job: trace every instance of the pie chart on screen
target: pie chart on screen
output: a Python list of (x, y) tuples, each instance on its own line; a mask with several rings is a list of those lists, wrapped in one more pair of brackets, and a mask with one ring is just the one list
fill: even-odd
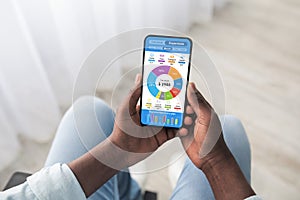
[(155, 68), (151, 71), (147, 79), (147, 85), (148, 89), (153, 96), (158, 99), (163, 100), (169, 100), (175, 98), (180, 92), (182, 88), (183, 83), (181, 75), (175, 68), (170, 66), (164, 65)]

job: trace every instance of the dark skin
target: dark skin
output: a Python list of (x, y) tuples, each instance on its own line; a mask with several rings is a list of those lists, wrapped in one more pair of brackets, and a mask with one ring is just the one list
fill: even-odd
[(189, 115), (197, 115), (194, 117), (185, 117), (185, 124), (190, 125), (186, 128), (179, 129), (179, 135), (181, 136), (181, 140), (187, 154), (196, 167), (202, 170), (206, 176), (212, 188), (215, 198), (224, 200), (231, 199), (244, 199), (255, 194), (255, 193), (247, 181), (234, 158), (224, 141), (220, 122), (218, 116), (210, 105), (196, 88), (195, 84), (190, 83), (188, 90), (187, 98), (189, 103), (185, 112)]
[(134, 87), (117, 112), (116, 119), (113, 131), (109, 138), (108, 138), (84, 155), (68, 164), (70, 168), (77, 178), (84, 192), (87, 197), (92, 194), (120, 170), (130, 166), (144, 159), (150, 155), (164, 143), (176, 136), (179, 136), (185, 149), (187, 154), (196, 167), (202, 170), (205, 174), (213, 190), (216, 199), (243, 199), (255, 194), (253, 190), (246, 180), (233, 156), (225, 143), (222, 135), (222, 131), (219, 119), (213, 109), (197, 89), (193, 83), (189, 84), (187, 92), (188, 105), (186, 108), (186, 116), (184, 120), (184, 127), (177, 132), (173, 129), (146, 127), (140, 126), (139, 107), (136, 105), (141, 94), (141, 76), (138, 75)]

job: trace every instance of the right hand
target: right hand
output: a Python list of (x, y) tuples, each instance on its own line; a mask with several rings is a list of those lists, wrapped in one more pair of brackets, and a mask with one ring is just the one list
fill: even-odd
[(202, 169), (205, 164), (210, 160), (223, 155), (228, 149), (225, 143), (223, 138), (221, 124), (219, 119), (217, 115), (214, 110), (197, 89), (194, 83), (190, 83), (188, 87), (187, 96), (188, 104), (186, 108), (186, 116), (184, 120), (184, 126), (179, 130), (178, 134), (185, 149), (187, 154), (197, 168)]

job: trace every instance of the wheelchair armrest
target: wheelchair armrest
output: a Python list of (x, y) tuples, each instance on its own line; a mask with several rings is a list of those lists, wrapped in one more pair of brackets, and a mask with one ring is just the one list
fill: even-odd
[(3, 191), (18, 185), (23, 183), (25, 182), (27, 177), (31, 175), (32, 174), (20, 172), (15, 172), (11, 177), (4, 189)]

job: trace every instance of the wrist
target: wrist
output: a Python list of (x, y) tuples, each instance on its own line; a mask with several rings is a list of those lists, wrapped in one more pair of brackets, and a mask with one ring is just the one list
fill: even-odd
[(235, 160), (232, 154), (224, 142), (224, 147), (222, 144), (222, 147), (215, 150), (214, 150), (205, 157), (202, 165), (200, 169), (206, 174), (206, 173), (210, 173), (212, 171), (216, 169), (223, 168), (226, 166), (231, 165), (229, 164), (235, 162)]
[(119, 171), (127, 167), (128, 167), (127, 156), (126, 152), (124, 151), (112, 141), (110, 137), (109, 137), (95, 147), (90, 151), (91, 155), (97, 160), (107, 166), (111, 168)]
[(230, 151), (227, 146), (224, 148), (222, 153), (215, 154), (214, 156), (209, 156), (203, 164), (201, 168), (208, 180), (211, 186), (214, 193), (216, 199), (244, 199), (250, 196), (255, 195), (255, 193), (247, 181), (244, 175), (235, 159)]
[[(118, 173), (119, 169), (115, 167), (113, 167), (112, 163), (107, 162), (112, 155), (109, 151), (109, 145), (104, 141), (85, 154), (73, 161), (67, 164), (74, 174), (82, 188), (87, 198), (92, 194), (107, 181), (116, 174)], [(117, 158), (112, 158), (115, 159)]]

